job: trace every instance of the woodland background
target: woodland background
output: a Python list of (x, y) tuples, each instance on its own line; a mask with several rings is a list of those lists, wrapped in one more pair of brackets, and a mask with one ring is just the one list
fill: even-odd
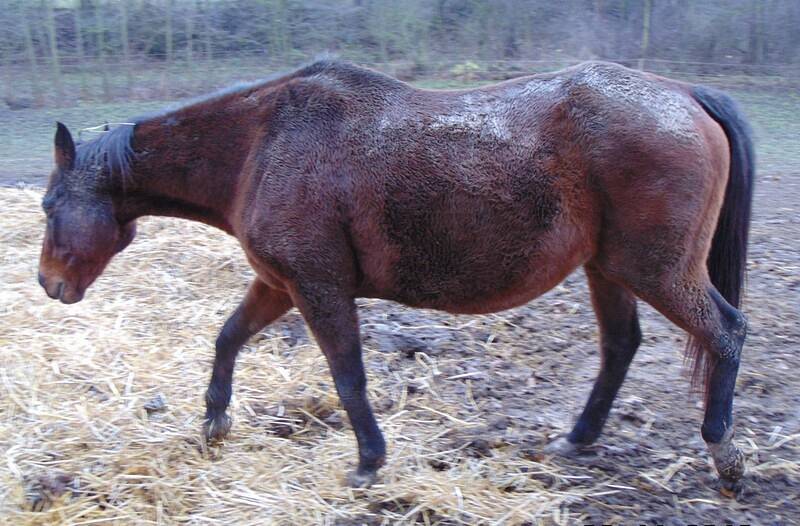
[(794, 86), (800, 83), (800, 0), (445, 0), (134, 0), (129, 2), (102, 0), (1, 0), (0, 5), (0, 63), (3, 99), (10, 108), (72, 105), (82, 100), (97, 101), (171, 99), (205, 91), (236, 80), (257, 78), (275, 70), (295, 66), (325, 51), (374, 67), (408, 80), (434, 79), (459, 83), (504, 78), (540, 70), (550, 70), (588, 59), (603, 59), (674, 76), (724, 80), (725, 84), (751, 82)]

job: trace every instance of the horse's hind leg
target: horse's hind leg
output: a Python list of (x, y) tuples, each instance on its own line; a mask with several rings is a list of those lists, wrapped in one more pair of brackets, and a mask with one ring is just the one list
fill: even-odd
[(249, 287), (245, 297), (224, 325), (216, 341), (214, 361), (211, 378), (206, 394), (206, 414), (203, 426), (204, 436), (209, 440), (220, 440), (226, 436), (231, 426), (231, 420), (226, 413), (232, 393), (232, 378), (236, 357), (247, 340), (282, 315), (292, 307), (292, 301), (286, 293), (270, 287), (256, 277)]
[(740, 355), (746, 333), (746, 320), (742, 313), (728, 303), (720, 294), (703, 273), (702, 277), (695, 278), (678, 276), (668, 284), (657, 287), (648, 287), (636, 291), (638, 296), (652, 305), (668, 318), (691, 335), (699, 352), (696, 366), (705, 365), (699, 371), (704, 375), (706, 383), (705, 412), (701, 432), (713, 458), (722, 483), (723, 492), (729, 493), (738, 491), (745, 467), (743, 455), (733, 442), (734, 431), (732, 410), (734, 389), (740, 361)]
[(733, 397), (740, 360), (740, 354), (746, 334), (746, 320), (739, 311), (727, 303), (717, 290), (712, 287), (708, 290), (710, 296), (719, 310), (721, 326), (719, 331), (711, 334), (711, 339), (706, 341), (707, 348), (711, 351), (709, 372), (706, 389), (706, 404), (704, 420), (701, 431), (713, 458), (725, 491), (734, 492), (738, 491), (745, 467), (743, 454), (735, 445), (732, 440), (734, 434), (733, 421)]
[(601, 358), (601, 365), (599, 373), (585, 407), (569, 435), (553, 442), (544, 450), (548, 453), (569, 453), (577, 447), (593, 443), (601, 432), (617, 393), (623, 382), (630, 364), (641, 342), (641, 333), (638, 318), (636, 300), (633, 294), (623, 287), (605, 278), (597, 267), (590, 263), (585, 268), (590, 288), (592, 301), (599, 327)]

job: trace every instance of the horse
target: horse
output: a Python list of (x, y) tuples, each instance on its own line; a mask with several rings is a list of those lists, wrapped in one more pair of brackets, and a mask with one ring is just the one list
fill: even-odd
[(421, 90), (378, 72), (335, 60), (320, 60), (287, 74), (237, 86), (130, 122), (76, 147), (68, 128), (57, 122), (54, 166), (42, 204), (47, 217), (38, 277), (48, 296), (67, 304), (78, 302), (114, 255), (133, 241), (139, 216), (158, 215), (201, 221), (235, 236), (257, 276), (217, 337), (203, 428), (205, 440), (222, 441), (232, 425), (228, 410), (236, 355), (249, 338), (296, 306), (326, 358), (337, 391), (358, 442), (358, 465), (345, 479), (352, 487), (368, 487), (385, 461), (386, 444), (368, 400), (355, 298), (382, 298), (410, 306), (471, 314), (489, 313), (522, 305), (552, 288), (579, 266), (584, 267), (599, 328), (601, 367), (585, 407), (571, 431), (545, 447), (546, 454), (571, 454), (597, 440), (642, 337), (637, 314), (637, 298), (648, 303), (688, 334), (687, 356), (693, 363), (693, 378), (704, 391), (705, 410), (701, 433), (717, 469), (723, 494), (739, 492), (745, 469), (744, 456), (734, 441), (732, 401), (747, 321), (738, 308), (743, 289), (754, 176), (752, 131), (733, 100), (722, 92), (603, 62), (590, 62), (556, 72), (522, 77), (470, 90)]

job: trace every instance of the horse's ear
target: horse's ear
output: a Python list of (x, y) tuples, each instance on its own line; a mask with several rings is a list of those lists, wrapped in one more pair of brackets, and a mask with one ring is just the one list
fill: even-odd
[(55, 136), (55, 161), (57, 166), (63, 170), (69, 170), (74, 168), (75, 158), (75, 146), (71, 134), (65, 125), (57, 121), (57, 130)]

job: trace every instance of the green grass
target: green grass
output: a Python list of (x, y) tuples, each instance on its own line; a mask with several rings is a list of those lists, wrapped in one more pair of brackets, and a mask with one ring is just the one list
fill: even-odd
[(737, 90), (728, 91), (739, 102), (754, 130), (759, 169), (768, 172), (800, 172), (800, 95), (796, 91), (786, 90), (785, 92), (752, 90)]

